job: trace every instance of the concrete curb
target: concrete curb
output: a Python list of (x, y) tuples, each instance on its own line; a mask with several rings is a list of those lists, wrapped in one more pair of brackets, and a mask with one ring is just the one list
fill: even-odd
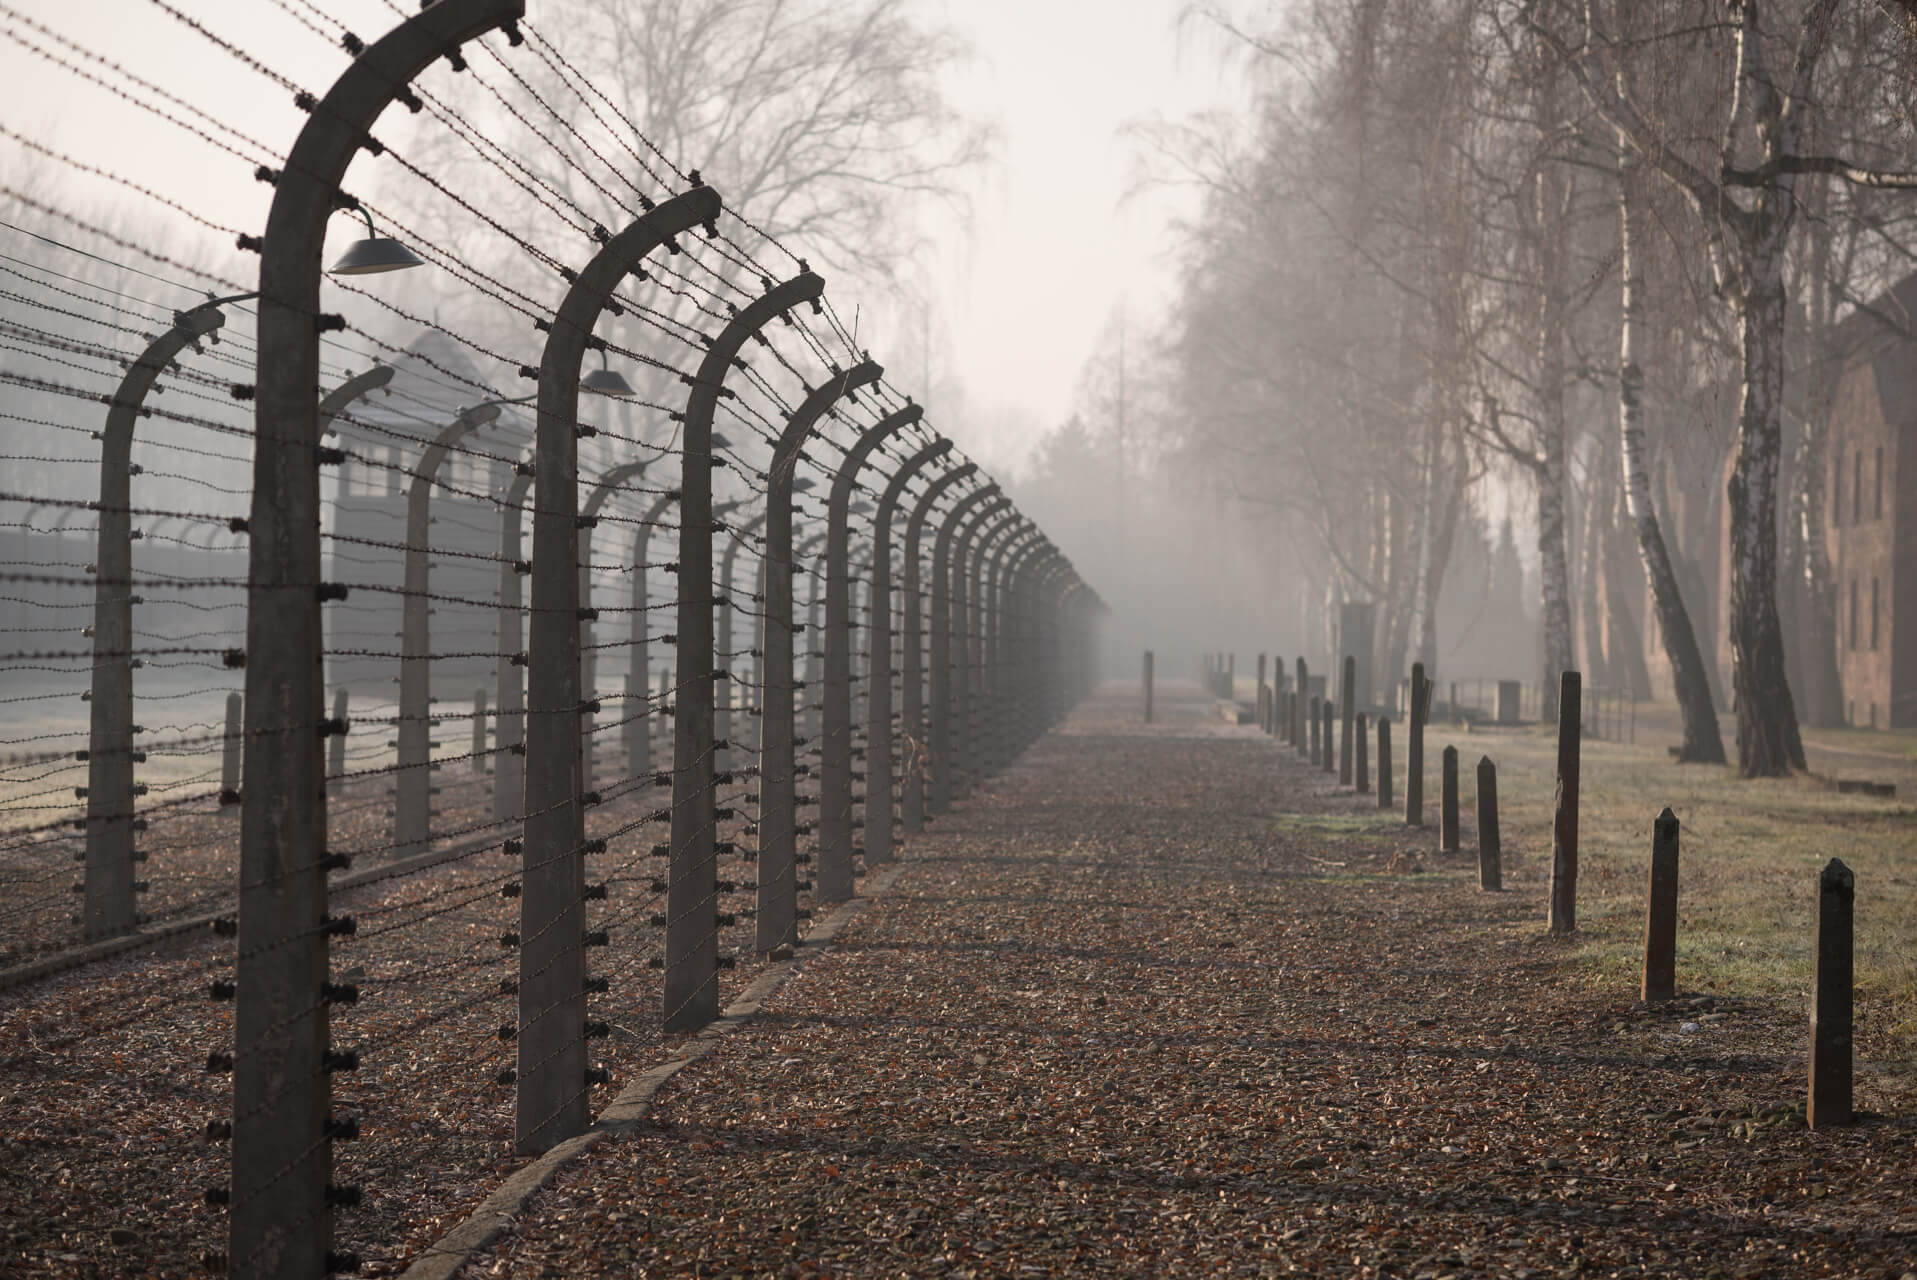
[(633, 1131), (649, 1112), (651, 1099), (664, 1084), (683, 1069), (709, 1055), (723, 1039), (749, 1020), (806, 962), (829, 949), (843, 929), (866, 903), (888, 892), (904, 866), (895, 862), (867, 880), (864, 894), (842, 904), (809, 931), (790, 959), (769, 965), (716, 1020), (681, 1047), (676, 1058), (646, 1071), (630, 1082), (588, 1131), (557, 1145), (514, 1172), (462, 1222), (430, 1246), (402, 1273), (399, 1280), (453, 1280), (474, 1255), (509, 1230), (531, 1200), (567, 1166), (610, 1136)]

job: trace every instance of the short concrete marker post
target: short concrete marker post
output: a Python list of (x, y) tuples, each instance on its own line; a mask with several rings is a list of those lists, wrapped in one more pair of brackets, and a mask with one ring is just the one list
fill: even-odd
[(1578, 843), (1578, 799), (1580, 764), (1581, 702), (1581, 675), (1575, 671), (1564, 671), (1560, 683), (1556, 799), (1553, 832), (1553, 853), (1548, 914), (1549, 931), (1562, 934), (1575, 931), (1575, 919)]
[(1411, 670), (1409, 697), (1409, 726), (1406, 747), (1407, 764), (1405, 818), (1406, 826), (1423, 827), (1423, 736), (1428, 698), (1424, 664), (1414, 663)]
[(1841, 860), (1832, 858), (1820, 872), (1815, 981), (1807, 1121), (1811, 1128), (1850, 1124), (1853, 1119), (1853, 940), (1854, 874)]
[(1476, 803), (1478, 823), (1478, 847), (1481, 891), (1501, 891), (1501, 843), (1498, 810), (1496, 770), (1495, 764), (1487, 755), (1478, 762)]
[(1377, 796), (1380, 810), (1389, 811), (1394, 809), (1390, 719), (1382, 715), (1377, 719), (1378, 758)]
[(1442, 853), (1453, 854), (1460, 852), (1458, 752), (1454, 745), (1445, 745), (1441, 757), (1441, 816), (1440, 849)]
[(1679, 820), (1667, 806), (1654, 821), (1653, 846), (1649, 873), (1641, 998), (1646, 1002), (1671, 1000), (1675, 998), (1675, 945), (1679, 875)]
[(1356, 712), (1355, 700), (1356, 678), (1356, 657), (1348, 653), (1343, 659), (1340, 693), (1340, 705), (1342, 726), (1339, 762), (1339, 781), (1342, 786), (1352, 786), (1354, 779), (1354, 732)]

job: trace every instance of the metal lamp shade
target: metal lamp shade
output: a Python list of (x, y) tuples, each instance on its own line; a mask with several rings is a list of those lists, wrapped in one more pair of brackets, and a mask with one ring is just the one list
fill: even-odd
[(372, 274), (423, 266), (424, 261), (402, 243), (389, 237), (370, 236), (354, 242), (330, 269), (330, 273), (336, 275)]
[(621, 374), (603, 367), (588, 373), (580, 380), (579, 387), (581, 391), (610, 397), (629, 398), (636, 396), (636, 391)]

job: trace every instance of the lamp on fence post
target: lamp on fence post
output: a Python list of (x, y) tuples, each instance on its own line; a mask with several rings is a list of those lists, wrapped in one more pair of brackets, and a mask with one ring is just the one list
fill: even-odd
[(960, 643), (955, 686), (957, 709), (954, 728), (954, 795), (961, 796), (968, 793), (975, 779), (982, 774), (980, 721), (985, 711), (985, 663), (986, 569), (993, 547), (1006, 535), (1016, 530), (1022, 518), (1008, 499), (990, 515), (982, 515), (971, 528), (969, 545), (961, 548), (962, 558), (954, 564), (955, 585), (964, 591), (955, 604), (956, 630)]
[(325, 739), (336, 729), (325, 717), (321, 605), (344, 591), (322, 580), (318, 339), (343, 321), (321, 308), (321, 254), (327, 218), (345, 200), (338, 185), (380, 114), (420, 72), (468, 40), (522, 17), (524, 0), (445, 0), (407, 19), (361, 53), (310, 112), (281, 172), (260, 171), (276, 188), (263, 237), (240, 241), (261, 253), (246, 651), (244, 789), (239, 879), (232, 1148), (227, 1275), (312, 1280), (353, 1260), (331, 1256), (331, 1073), (352, 1064), (330, 1050), (326, 991), (332, 923), (327, 915), (327, 872), (340, 864), (326, 854)]
[[(852, 785), (853, 712), (852, 708), (849, 526), (854, 485), (871, 454), (922, 417), (922, 407), (909, 402), (865, 430), (845, 455), (834, 476), (827, 503), (824, 651), (821, 723), (820, 804), (817, 876), (819, 902), (839, 902), (853, 896)], [(871, 820), (871, 782), (876, 778), (875, 757), (885, 748), (875, 732), (868, 740), (867, 826)], [(874, 574), (883, 553), (881, 525), (874, 524)], [(876, 617), (868, 625), (868, 635), (875, 635)], [(869, 645), (876, 665), (878, 644)], [(874, 614), (880, 606), (875, 595)]]
[(903, 832), (910, 834), (921, 830), (925, 814), (926, 769), (928, 756), (925, 675), (925, 600), (921, 585), (922, 539), (931, 508), (950, 487), (976, 473), (977, 465), (965, 462), (928, 483), (909, 515), (901, 574), (902, 614), (900, 812)]
[(963, 593), (954, 589), (954, 550), (957, 543), (962, 555), (959, 527), (985, 517), (1011, 502), (990, 482), (955, 502), (946, 514), (935, 539), (932, 561), (932, 597), (929, 651), (929, 755), (930, 785), (925, 810), (928, 817), (946, 811), (951, 799), (954, 734), (952, 722), (956, 708), (953, 665), (953, 640), (957, 619), (956, 608)]
[(393, 840), (395, 858), (424, 853), (431, 841), (431, 756), (435, 723), (431, 712), (430, 577), (431, 488), (450, 450), (468, 434), (498, 419), (501, 401), (489, 401), (463, 410), (426, 445), (410, 477), (407, 493), (406, 537), (403, 561), (402, 615)]
[(538, 483), (533, 532), (532, 606), (529, 625), (525, 808), (520, 905), (515, 1147), (520, 1154), (535, 1154), (584, 1130), (590, 1115), (590, 1083), (585, 1042), (585, 808), (589, 802), (581, 772), (581, 630), (578, 456), (578, 398), (584, 388), (580, 370), (587, 348), (604, 348), (592, 332), (617, 287), (653, 251), (702, 223), (712, 236), (721, 201), (694, 176), (695, 187), (657, 206), (605, 241), (573, 279), (553, 318), (537, 371), (538, 389), (535, 452)]
[(892, 860), (894, 845), (892, 827), (894, 811), (894, 746), (899, 737), (893, 726), (893, 690), (892, 527), (905, 486), (928, 465), (946, 456), (952, 448), (951, 440), (940, 437), (922, 447), (897, 468), (881, 495), (874, 516), (868, 632), (867, 779), (863, 843), (868, 867)]
[[(766, 626), (762, 657), (759, 848), (756, 930), (758, 952), (771, 955), (797, 944), (795, 724), (794, 720), (793, 581), (795, 566), (793, 549), (792, 508), (794, 472), (802, 450), (821, 417), (834, 410), (837, 402), (879, 379), (883, 370), (866, 358), (850, 370), (838, 372), (808, 394), (791, 415), (775, 445), (767, 471), (764, 614)], [(844, 866), (845, 895), (850, 896), (849, 850)]]
[(716, 772), (712, 758), (713, 724), (712, 514), (711, 510), (712, 422), (725, 377), (744, 342), (803, 302), (818, 306), (824, 281), (804, 269), (799, 276), (777, 285), (742, 309), (712, 341), (691, 384), (684, 420), (678, 623), (679, 691), (675, 699), (675, 738), (664, 993), (664, 1029), (669, 1032), (698, 1030), (718, 1015), (716, 854), (714, 840)]
[(82, 923), (88, 940), (126, 933), (137, 927), (135, 865), (135, 766), (132, 609), (136, 601), (132, 580), (131, 452), (134, 429), (149, 391), (181, 351), (216, 333), (226, 319), (219, 305), (257, 296), (246, 294), (211, 300), (175, 314), (172, 326), (152, 342), (127, 371), (111, 399), (103, 430), (97, 515), (89, 732), (86, 837)]

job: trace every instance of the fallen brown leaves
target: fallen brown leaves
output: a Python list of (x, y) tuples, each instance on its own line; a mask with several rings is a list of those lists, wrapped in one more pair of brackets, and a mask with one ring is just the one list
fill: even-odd
[[(1903, 1276), (1917, 1251), (1917, 1129), (1908, 1112), (1813, 1136), (1799, 1125), (1804, 1030), (1799, 1010), (1721, 998), (1654, 1010), (1590, 989), (1541, 928), (1539, 872), (1514, 856), (1503, 895), (1479, 894), (1466, 860), (1415, 852), (1426, 875), (1402, 872), (1406, 831), (1245, 729), (1211, 727), (1160, 689), (1161, 725), (1132, 725), (1132, 698), (1097, 702), (910, 846), (908, 873), (750, 1024), (662, 1092), (646, 1130), (600, 1147), (537, 1199), (521, 1226), (473, 1269), (498, 1276), (1268, 1275)], [(1336, 818), (1316, 833), (1272, 819), (1280, 811)], [(1897, 1100), (1862, 1096), (1859, 1104), (1889, 1113)]]

